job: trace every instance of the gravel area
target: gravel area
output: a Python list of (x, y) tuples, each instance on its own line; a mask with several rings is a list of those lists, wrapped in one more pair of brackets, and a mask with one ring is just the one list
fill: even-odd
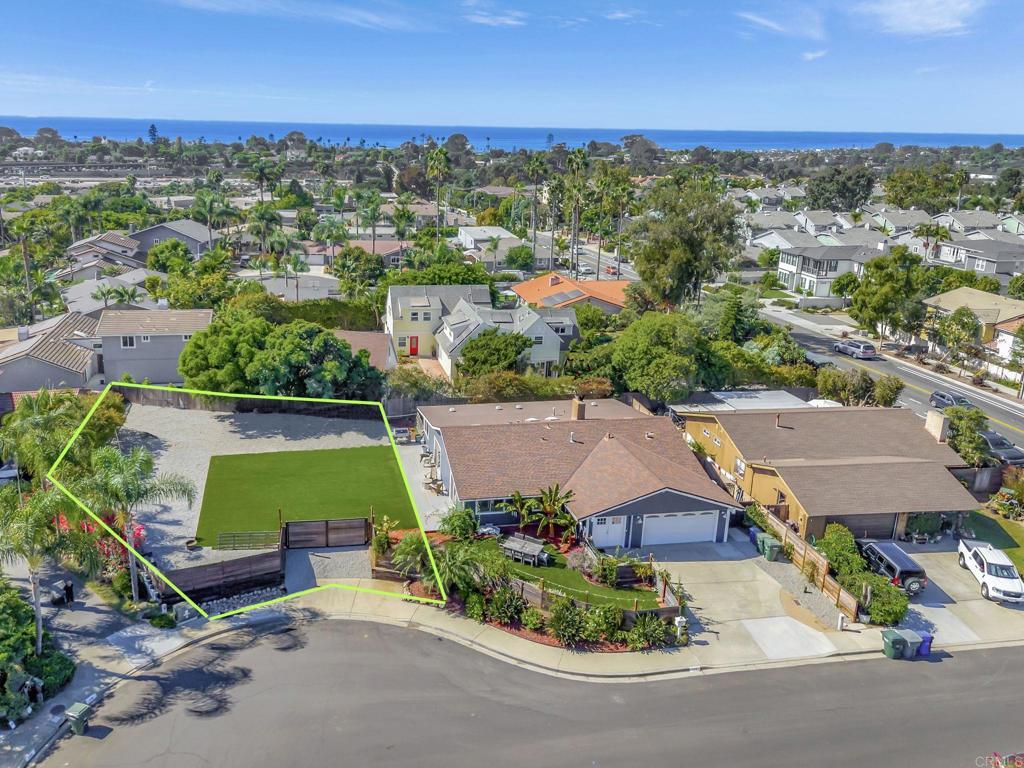
[(322, 580), (356, 578), (371, 578), (371, 570), (368, 546), (353, 546), (348, 547), (289, 549), (286, 554), (286, 590), (292, 593), (317, 586)]
[(193, 506), (181, 501), (140, 507), (137, 518), (147, 529), (146, 550), (152, 552), (155, 564), (162, 569), (202, 564), (241, 556), (248, 553), (202, 548), (188, 552), (184, 543), (195, 535), (210, 458), (219, 455), (343, 448), (389, 444), (384, 424), (379, 421), (331, 418), (293, 414), (227, 413), (133, 404), (118, 437), (122, 450), (142, 444), (154, 453), (157, 473), (175, 473), (191, 479), (198, 490)]
[(841, 614), (828, 598), (816, 587), (811, 585), (800, 571), (791, 562), (781, 557), (775, 561), (769, 561), (760, 556), (754, 560), (755, 564), (774, 579), (793, 596), (798, 603), (812, 613), (827, 627), (835, 628)]

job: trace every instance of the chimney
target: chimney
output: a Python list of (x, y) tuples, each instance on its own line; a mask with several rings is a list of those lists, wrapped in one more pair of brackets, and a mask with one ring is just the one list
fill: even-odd
[(775, 428), (780, 430), (781, 426), (780, 422), (781, 418), (781, 413), (777, 413), (775, 419)]
[(586, 404), (581, 398), (576, 397), (572, 399), (571, 408), (571, 414), (570, 416), (571, 420), (576, 420), (580, 421), (585, 420), (586, 414)]
[(17, 337), (19, 342), (28, 340), (30, 335), (29, 328), (28, 326), (18, 326), (17, 333)]
[(164, 310), (169, 309), (169, 305), (168, 300), (165, 296), (157, 299), (157, 309)]
[(575, 432), (571, 431), (569, 435), (569, 442), (571, 443), (575, 443)]
[(938, 443), (946, 443), (949, 429), (949, 419), (941, 412), (937, 410), (931, 410), (927, 413), (925, 427), (926, 431), (934, 437)]

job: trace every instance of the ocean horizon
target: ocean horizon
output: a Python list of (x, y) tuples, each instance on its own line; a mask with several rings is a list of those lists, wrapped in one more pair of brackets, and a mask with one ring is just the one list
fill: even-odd
[(690, 149), (700, 146), (723, 150), (793, 150), (867, 148), (886, 142), (898, 146), (911, 145), (937, 148), (953, 146), (989, 146), (998, 142), (1009, 148), (1024, 147), (1024, 134), (889, 132), (843, 132), (825, 131), (625, 129), (591, 128), (367, 124), (289, 122), (228, 121), (40, 116), (0, 116), (0, 126), (11, 128), (30, 138), (41, 127), (53, 128), (66, 140), (84, 140), (95, 136), (123, 142), (146, 137), (149, 126), (155, 124), (161, 136), (191, 141), (224, 142), (244, 141), (251, 135), (279, 138), (296, 129), (308, 138), (338, 144), (396, 147), (409, 140), (420, 142), (428, 136), (438, 140), (461, 132), (477, 150), (496, 148), (511, 151), (519, 149), (538, 150), (560, 142), (572, 147), (584, 145), (590, 141), (619, 143), (625, 135), (641, 134), (665, 149)]

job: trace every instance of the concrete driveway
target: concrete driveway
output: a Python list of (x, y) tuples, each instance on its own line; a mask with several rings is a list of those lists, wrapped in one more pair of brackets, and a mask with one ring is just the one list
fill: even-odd
[(930, 583), (920, 597), (911, 601), (911, 608), (901, 626), (933, 633), (938, 644), (944, 645), (1024, 639), (1024, 606), (998, 603), (983, 599), (979, 584), (969, 571), (959, 567), (956, 551), (932, 552), (911, 551), (912, 555), (926, 571)]
[(767, 659), (778, 660), (830, 654), (837, 650), (817, 620), (798, 605), (776, 580), (755, 564), (756, 552), (744, 542), (663, 545), (645, 548), (639, 552), (644, 556), (653, 553), (658, 567), (668, 570), (673, 580), (681, 583), (688, 597), (687, 612), (690, 618), (692, 643), (701, 648), (700, 658), (707, 663), (738, 664)]

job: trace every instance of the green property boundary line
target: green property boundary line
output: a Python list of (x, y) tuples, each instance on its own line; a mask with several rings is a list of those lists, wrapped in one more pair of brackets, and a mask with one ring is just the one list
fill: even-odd
[[(423, 520), (417, 507), (383, 404), (378, 401), (347, 400), (216, 392), (128, 382), (110, 382), (105, 387), (46, 474), (47, 478), (78, 507), (86, 513), (123, 546), (146, 568), (153, 572), (190, 606), (209, 621), (219, 620), (328, 589), (341, 589), (441, 606), (447, 603), (447, 595), (440, 580)], [(108, 525), (55, 477), (56, 471), (109, 392), (114, 386), (220, 398), (270, 400), (367, 406), (379, 409), (394, 456), (400, 470), (408, 497), (416, 518), (428, 557), (441, 593), (441, 600), (370, 588), (337, 584), (327, 584), (211, 616), (171, 581), (161, 571), (138, 552), (116, 531)]]

